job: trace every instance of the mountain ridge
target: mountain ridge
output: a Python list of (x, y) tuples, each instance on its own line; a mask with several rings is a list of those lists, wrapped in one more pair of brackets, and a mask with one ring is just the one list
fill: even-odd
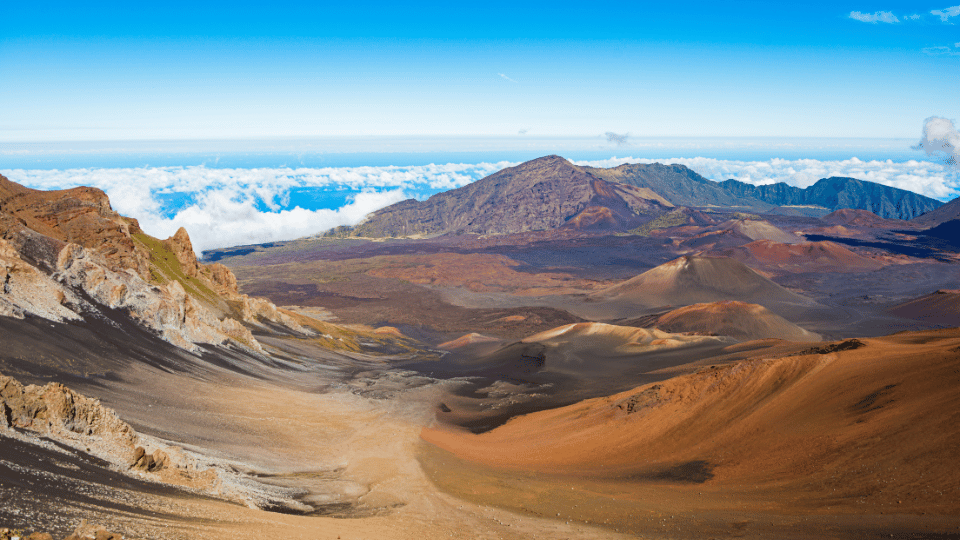
[(817, 215), (847, 208), (870, 211), (882, 218), (910, 219), (943, 206), (939, 201), (909, 191), (846, 177), (823, 178), (808, 188), (798, 188), (782, 183), (758, 186), (733, 180), (714, 182), (680, 164), (624, 164), (608, 169), (576, 165), (559, 156), (549, 155), (507, 168), (460, 188), (436, 194), (424, 201), (409, 199), (373, 212), (356, 226), (335, 228), (326, 235), (364, 237), (425, 237), (449, 234), (497, 235), (560, 229), (626, 231), (637, 229), (671, 211), (682, 208), (791, 215), (814, 208)]
[(908, 220), (936, 209), (943, 205), (940, 201), (909, 191), (848, 177), (830, 177), (818, 180), (815, 184), (806, 188), (798, 188), (782, 182), (766, 185), (753, 185), (731, 179), (718, 183), (722, 188), (730, 193), (745, 197), (752, 197), (776, 206), (794, 206), (811, 205), (820, 206), (832, 211), (846, 208), (867, 210), (882, 218)]

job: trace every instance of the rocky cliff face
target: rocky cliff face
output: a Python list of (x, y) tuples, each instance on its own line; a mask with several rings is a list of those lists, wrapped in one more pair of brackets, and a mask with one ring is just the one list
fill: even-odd
[(132, 270), (145, 279), (149, 279), (149, 262), (141, 251), (136, 248), (132, 235), (141, 232), (137, 220), (125, 218), (113, 211), (105, 193), (96, 188), (82, 187), (67, 190), (43, 191), (29, 189), (0, 176), (0, 226), (3, 238), (11, 239), (31, 231), (63, 243), (73, 243), (88, 248), (96, 249), (104, 258), (104, 262), (109, 269), (116, 271)]
[(845, 208), (867, 210), (883, 218), (908, 220), (942, 206), (941, 202), (912, 192), (852, 178), (840, 177), (831, 177), (819, 180), (815, 185), (804, 188), (798, 188), (782, 183), (760, 186), (756, 186), (733, 180), (727, 180), (718, 184), (726, 191), (739, 197), (751, 197), (776, 206), (811, 205), (823, 207), (829, 210), (837, 210)]
[(351, 232), (358, 236), (381, 237), (472, 233), (479, 234), (504, 234), (572, 227), (580, 229), (620, 229), (634, 227), (673, 208), (671, 203), (651, 190), (604, 180), (558, 156), (549, 156), (506, 169), (464, 187), (435, 195), (426, 201), (407, 200), (373, 213)]
[(0, 176), (0, 315), (20, 318), (32, 316), (58, 321), (103, 317), (104, 310), (119, 310), (144, 327), (177, 346), (194, 352), (199, 344), (221, 345), (231, 341), (259, 352), (263, 350), (246, 326), (270, 322), (300, 333), (310, 333), (269, 301), (238, 294), (236, 277), (225, 266), (199, 264), (187, 233), (182, 227), (172, 238), (161, 241), (144, 234), (135, 221), (114, 213), (104, 192), (88, 188), (46, 192), (27, 189)]

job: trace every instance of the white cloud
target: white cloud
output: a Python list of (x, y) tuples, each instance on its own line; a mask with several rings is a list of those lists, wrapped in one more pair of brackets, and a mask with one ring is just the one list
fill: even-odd
[(917, 14), (914, 14), (906, 16), (905, 15), (904, 19), (915, 20), (919, 20), (921, 19), (921, 15)]
[(921, 139), (915, 148), (924, 150), (929, 155), (943, 159), (946, 165), (955, 170), (960, 170), (960, 135), (952, 120), (940, 117), (931, 117), (925, 120)]
[[(107, 193), (114, 209), (123, 215), (137, 218), (145, 232), (161, 238), (169, 237), (181, 226), (186, 227), (198, 251), (220, 247), (291, 239), (315, 234), (340, 225), (354, 225), (368, 213), (422, 192), (454, 189), (512, 164), (498, 163), (428, 165), (400, 167), (214, 169), (203, 167), (167, 167), (48, 170), (9, 170), (2, 173), (10, 179), (36, 189), (63, 189), (83, 185), (98, 187)], [(358, 191), (346, 204), (335, 210), (287, 207), (293, 189), (347, 190)], [(170, 197), (180, 202), (169, 203)]]
[(848, 17), (862, 22), (873, 23), (883, 22), (884, 23), (897, 23), (901, 21), (891, 12), (887, 11), (880, 11), (873, 13), (864, 13), (857, 11), (852, 11)]
[(513, 83), (517, 83), (517, 81), (513, 79), (502, 73), (498, 73), (499, 76), (504, 79), (508, 81)]
[(169, 231), (159, 236), (167, 236), (181, 226), (186, 228), (198, 251), (213, 248), (293, 239), (312, 235), (340, 225), (355, 225), (368, 213), (408, 198), (402, 188), (381, 192), (367, 191), (356, 195), (353, 201), (335, 210), (328, 209), (308, 210), (299, 207), (272, 212), (264, 212), (257, 209), (252, 199), (238, 201), (221, 191), (207, 193), (201, 196), (197, 203), (182, 210), (171, 218), (158, 218), (154, 216), (140, 223), (146, 229)]
[[(198, 251), (214, 248), (292, 239), (316, 234), (336, 226), (357, 224), (370, 212), (418, 194), (460, 187), (514, 164), (512, 162), (468, 164), (450, 164), (396, 167), (215, 169), (203, 167), (164, 167), (50, 170), (9, 170), (0, 172), (12, 180), (37, 189), (61, 189), (83, 185), (96, 186), (109, 194), (113, 208), (123, 215), (137, 218), (147, 233), (162, 238), (171, 236), (180, 226), (186, 227)], [(960, 182), (949, 164), (923, 161), (866, 161), (855, 159), (828, 161), (814, 159), (749, 161), (706, 158), (641, 159), (629, 157), (577, 163), (608, 168), (625, 163), (680, 163), (713, 180), (736, 179), (756, 185), (783, 182), (804, 188), (829, 175), (852, 177), (910, 190), (943, 200), (954, 197)], [(346, 188), (354, 194), (336, 209), (307, 209), (289, 204), (293, 192), (314, 190), (327, 192)], [(925, 126), (923, 149), (931, 153), (940, 150), (954, 156), (960, 142), (951, 122), (941, 119)], [(941, 140), (939, 148), (931, 145)]]
[(942, 22), (947, 23), (951, 17), (960, 16), (960, 5), (946, 8), (942, 10), (932, 10), (930, 13), (940, 18)]
[(890, 160), (865, 161), (855, 158), (831, 161), (811, 159), (789, 160), (776, 158), (764, 161), (723, 160), (703, 157), (660, 159), (640, 159), (629, 157), (598, 161), (582, 162), (577, 164), (599, 167), (611, 167), (626, 163), (649, 163), (682, 164), (708, 179), (718, 181), (733, 179), (756, 185), (771, 184), (781, 182), (803, 188), (814, 184), (817, 180), (833, 176), (850, 177), (908, 190), (942, 200), (955, 197), (960, 184), (956, 176), (942, 164), (920, 161), (894, 162)]

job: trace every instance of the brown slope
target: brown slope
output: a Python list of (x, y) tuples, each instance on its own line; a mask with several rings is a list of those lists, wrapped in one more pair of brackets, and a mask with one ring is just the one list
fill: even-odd
[(712, 303), (696, 304), (671, 311), (661, 316), (656, 322), (655, 326), (663, 331), (673, 333), (691, 333), (703, 335), (720, 335), (732, 337), (743, 341), (775, 338), (793, 341), (820, 341), (820, 336), (804, 329), (771, 312), (762, 306), (735, 301), (724, 301)]
[(909, 221), (909, 223), (916, 225), (922, 228), (931, 228), (951, 220), (960, 219), (960, 197), (952, 200), (939, 208), (923, 214)]
[(727, 300), (736, 300), (766, 305), (771, 303), (810, 304), (810, 300), (787, 290), (759, 274), (742, 263), (726, 257), (691, 256), (684, 256), (659, 266), (624, 282), (593, 293), (591, 297), (597, 300), (627, 300), (650, 306), (682, 305)]
[(461, 188), (435, 195), (425, 201), (407, 200), (373, 213), (351, 231), (354, 236), (385, 237), (470, 233), (481, 234), (508, 234), (528, 231), (557, 229), (565, 225), (581, 229), (620, 229), (635, 226), (644, 220), (660, 215), (673, 205), (650, 190), (603, 180), (558, 156), (548, 156), (505, 169)]
[(960, 290), (939, 290), (933, 293), (901, 304), (889, 310), (893, 314), (907, 318), (919, 320), (933, 324), (952, 326), (960, 326)]
[(919, 217), (909, 221), (883, 218), (869, 211), (861, 209), (839, 209), (819, 219), (824, 222), (830, 225), (836, 226), (853, 227), (862, 227), (882, 229), (910, 229), (912, 225)]
[(750, 266), (768, 271), (807, 272), (860, 272), (877, 270), (885, 265), (881, 262), (863, 257), (836, 243), (827, 241), (819, 242), (808, 242), (793, 244), (784, 244), (768, 240), (761, 240), (738, 247), (717, 252), (716, 254), (732, 258)]
[(711, 368), (619, 394), (516, 418), (489, 433), (471, 435), (427, 429), (422, 438), (467, 460), (502, 468), (615, 478), (625, 483), (680, 483), (682, 467), (698, 468), (702, 491), (726, 495), (711, 503), (729, 508), (758, 505), (766, 511), (817, 512), (828, 506), (835, 512), (887, 510), (897, 513), (930, 512), (949, 515), (960, 514), (960, 498), (953, 496), (960, 481), (960, 470), (954, 465), (960, 457), (960, 396), (955, 389), (960, 385), (960, 331), (901, 334), (863, 341), (865, 346), (784, 358), (748, 360)]
[(768, 221), (750, 218), (743, 219), (733, 219), (706, 229), (681, 243), (684, 248), (696, 250), (716, 250), (734, 247), (760, 240), (770, 240), (781, 243), (789, 244), (802, 242), (801, 238), (794, 234), (780, 229)]

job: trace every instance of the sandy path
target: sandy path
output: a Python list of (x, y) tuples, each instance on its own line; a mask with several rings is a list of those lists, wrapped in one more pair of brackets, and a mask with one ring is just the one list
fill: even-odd
[[(122, 520), (128, 528), (152, 536), (165, 529), (164, 537), (225, 539), (274, 537), (303, 539), (338, 538), (378, 538), (393, 539), (476, 538), (480, 539), (563, 538), (603, 539), (625, 537), (611, 531), (563, 521), (523, 516), (489, 506), (468, 503), (439, 491), (423, 472), (417, 458), (422, 428), (432, 422), (440, 385), (403, 390), (393, 399), (371, 399), (348, 392), (316, 393), (290, 389), (281, 384), (237, 378), (229, 385), (186, 379), (175, 381), (165, 374), (162, 385), (152, 390), (160, 396), (177, 389), (177, 398), (164, 404), (160, 398), (143, 397), (141, 403), (159, 399), (148, 408), (154, 414), (151, 425), (175, 424), (192, 448), (204, 447), (219, 457), (235, 460), (268, 477), (267, 482), (310, 490), (304, 502), (343, 503), (343, 507), (333, 506), (334, 511), (353, 518), (292, 515), (257, 510), (218, 501), (188, 499), (177, 501), (178, 513), (187, 520), (170, 523)], [(175, 430), (167, 427), (168, 438)]]

